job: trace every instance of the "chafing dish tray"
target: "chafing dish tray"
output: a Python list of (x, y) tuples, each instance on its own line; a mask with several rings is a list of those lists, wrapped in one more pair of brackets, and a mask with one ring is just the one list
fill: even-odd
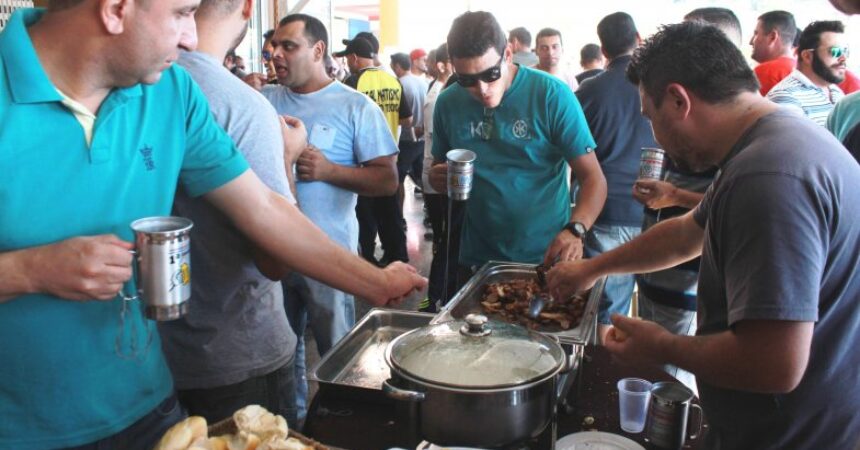
[[(447, 305), (433, 319), (431, 323), (435, 324), (442, 322), (461, 319), (471, 313), (480, 313), (497, 320), (505, 320), (499, 315), (485, 312), (480, 304), (485, 286), (490, 283), (518, 279), (536, 279), (536, 265), (507, 262), (490, 261), (483, 266), (455, 295)], [(575, 327), (564, 331), (558, 326), (539, 326), (536, 330), (547, 334), (557, 336), (561, 342), (583, 345), (593, 341), (592, 337), (595, 331), (598, 307), (606, 279), (601, 277), (587, 295), (587, 301), (580, 323)]]
[(336, 391), (336, 394), (361, 399), (379, 398), (379, 395), (368, 395), (368, 391), (380, 391), (382, 382), (390, 377), (389, 368), (384, 358), (384, 352), (391, 341), (405, 332), (428, 325), (434, 314), (378, 308), (374, 308), (365, 315), (344, 338), (339, 341), (311, 370), (309, 379), (318, 382), (321, 391)]

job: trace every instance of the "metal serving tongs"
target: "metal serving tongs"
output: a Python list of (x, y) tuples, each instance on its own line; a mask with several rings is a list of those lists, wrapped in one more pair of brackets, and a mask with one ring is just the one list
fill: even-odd
[[(531, 296), (529, 300), (529, 306), (526, 313), (529, 318), (536, 319), (540, 314), (548, 303), (552, 303), (553, 299), (550, 294), (540, 292)], [(558, 261), (560, 257), (556, 256), (552, 263), (548, 266), (542, 263), (535, 267), (538, 284), (541, 290), (546, 289), (546, 274)]]

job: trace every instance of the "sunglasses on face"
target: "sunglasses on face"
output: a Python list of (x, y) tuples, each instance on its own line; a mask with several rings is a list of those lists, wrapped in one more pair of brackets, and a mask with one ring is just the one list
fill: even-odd
[(267, 62), (269, 62), (272, 58), (272, 53), (268, 51), (264, 50), (261, 55), (263, 60)]
[(830, 53), (833, 58), (840, 58), (844, 56), (846, 59), (849, 55), (849, 50), (847, 46), (844, 47), (834, 46), (829, 48), (830, 52)]
[(458, 74), (457, 82), (464, 87), (471, 87), (476, 86), (479, 80), (489, 84), (501, 78), (501, 67), (504, 57), (501, 57), (499, 61), (496, 65), (477, 74)]

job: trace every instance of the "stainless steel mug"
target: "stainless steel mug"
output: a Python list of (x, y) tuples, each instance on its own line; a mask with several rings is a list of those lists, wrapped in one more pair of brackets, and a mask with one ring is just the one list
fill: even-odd
[(688, 417), (692, 408), (699, 411), (699, 419), (696, 432), (690, 435), (690, 439), (696, 439), (701, 429), (703, 421), (703, 412), (700, 406), (691, 403), (694, 395), (690, 389), (678, 382), (661, 382), (653, 384), (651, 391), (651, 396), (645, 428), (645, 439), (655, 447), (667, 449), (681, 449), (687, 437)]
[(459, 149), (451, 150), (446, 153), (447, 162), (448, 180), (447, 186), (449, 199), (463, 201), (468, 199), (472, 188), (474, 169), (474, 162), (476, 158), (476, 154), (469, 150)]
[(651, 179), (662, 180), (665, 170), (665, 154), (664, 150), (656, 148), (643, 148), (641, 154), (639, 173), (639, 179)]
[(187, 311), (188, 306), (187, 302), (191, 295), (190, 233), (193, 223), (188, 219), (180, 217), (165, 217), (146, 217), (135, 221), (130, 226), (135, 233), (136, 251), (137, 255), (135, 264), (136, 272), (137, 295), (144, 303), (146, 317), (160, 321), (174, 320), (184, 315)]

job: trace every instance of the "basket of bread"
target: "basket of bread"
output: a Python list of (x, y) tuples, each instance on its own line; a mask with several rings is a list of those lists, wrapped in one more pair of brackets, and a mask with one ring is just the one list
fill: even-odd
[(193, 416), (178, 423), (169, 429), (153, 450), (329, 450), (325, 446), (290, 429), (282, 416), (273, 414), (259, 405), (250, 405), (235, 412), (232, 417), (209, 426), (203, 417)]

